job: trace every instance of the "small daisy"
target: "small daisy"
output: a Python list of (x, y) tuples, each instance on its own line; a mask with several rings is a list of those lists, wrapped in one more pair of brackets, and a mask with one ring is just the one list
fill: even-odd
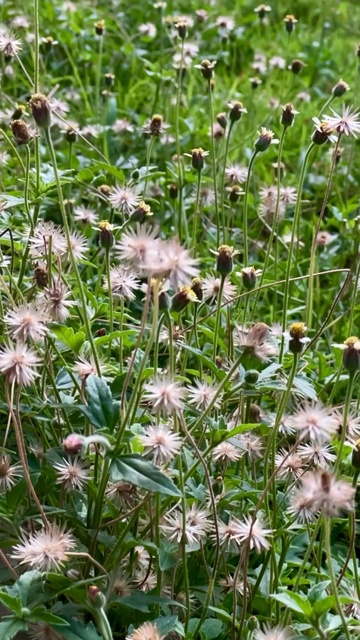
[(48, 328), (46, 326), (47, 317), (43, 310), (33, 303), (25, 303), (11, 310), (8, 310), (4, 317), (4, 320), (8, 327), (11, 337), (22, 342), (25, 342), (29, 339), (35, 342), (42, 340), (48, 332)]
[(299, 454), (295, 453), (288, 454), (290, 453), (284, 449), (280, 449), (280, 450), (275, 456), (275, 465), (277, 472), (277, 477), (286, 479), (287, 478), (298, 478), (302, 475), (304, 462), (303, 458)]
[(83, 490), (85, 484), (89, 479), (90, 475), (85, 463), (78, 458), (73, 459), (75, 460), (70, 461), (63, 459), (63, 463), (55, 463), (52, 465), (55, 470), (57, 477), (56, 483), (62, 485), (66, 491)]
[(49, 222), (39, 221), (34, 229), (33, 236), (29, 238), (30, 253), (33, 258), (46, 257), (48, 253), (50, 244), (51, 241), (51, 251), (55, 256), (60, 257), (67, 253), (68, 248), (66, 239), (61, 229), (53, 224), (53, 222)]
[(314, 442), (312, 443), (304, 444), (299, 446), (297, 450), (298, 455), (302, 458), (305, 462), (313, 464), (322, 468), (325, 468), (336, 460), (336, 455), (332, 451), (332, 447), (328, 444)]
[(159, 245), (159, 241), (157, 238), (158, 232), (158, 228), (147, 227), (138, 223), (135, 229), (130, 229), (123, 233), (119, 241), (115, 247), (115, 250), (120, 260), (124, 260), (132, 264), (136, 267), (141, 263), (143, 263), (148, 252), (157, 250)]
[[(112, 293), (114, 297), (126, 300), (134, 300), (136, 296), (134, 292), (140, 288), (140, 282), (130, 270), (118, 266), (110, 268), (110, 284)], [(108, 287), (107, 278), (105, 277), (104, 285), (107, 290)]]
[[(70, 234), (70, 244), (73, 255), (76, 260), (80, 260), (84, 259), (88, 250), (87, 238), (78, 232), (76, 231)], [(68, 248), (67, 255), (67, 259), (69, 259), (70, 251), (69, 246)]]
[(154, 379), (154, 382), (144, 384), (144, 400), (151, 403), (156, 410), (162, 410), (166, 413), (171, 413), (174, 411), (181, 411), (184, 405), (183, 400), (186, 391), (176, 381), (165, 378), (160, 379)]
[[(202, 280), (203, 299), (209, 302), (209, 304), (213, 304), (216, 302), (220, 292), (221, 286), (221, 279), (215, 276), (211, 275)], [(223, 285), (222, 298), (222, 302), (227, 303), (231, 302), (237, 294), (237, 287), (230, 282), (226, 277)]]
[(288, 629), (278, 626), (272, 628), (268, 626), (264, 626), (263, 630), (259, 630), (255, 631), (255, 637), (254, 635), (255, 640), (291, 640), (292, 635)]
[(56, 571), (60, 571), (63, 564), (68, 560), (69, 554), (75, 545), (75, 541), (72, 535), (57, 525), (51, 525), (46, 529), (41, 530), (35, 533), (31, 533), (28, 538), (23, 538), (21, 543), (14, 546), (13, 553), (11, 557), (19, 562), (20, 565), (24, 564), (33, 569), (43, 572)]
[(144, 454), (151, 454), (151, 455), (155, 464), (160, 465), (165, 465), (172, 461), (175, 456), (179, 453), (182, 443), (180, 436), (163, 424), (159, 424), (159, 425), (146, 427), (144, 434), (139, 436), (138, 438), (140, 442), (144, 447)]
[(13, 57), (18, 55), (22, 48), (22, 42), (19, 38), (18, 40), (13, 33), (9, 31), (4, 30), (0, 32), (0, 51), (3, 52), (6, 57)]
[(337, 114), (333, 109), (330, 109), (334, 115), (332, 116), (324, 116), (324, 121), (334, 130), (339, 134), (343, 134), (347, 136), (351, 135), (356, 138), (358, 133), (360, 132), (359, 110), (355, 110), (348, 106), (344, 106), (343, 109), (342, 115)]
[(17, 478), (21, 476), (22, 469), (20, 464), (11, 465), (11, 460), (9, 456), (5, 454), (0, 456), (0, 493), (5, 492), (10, 489), (15, 485)]
[(10, 384), (15, 381), (20, 385), (28, 386), (40, 375), (33, 368), (39, 366), (40, 360), (35, 352), (22, 343), (17, 343), (16, 345), (12, 345), (9, 347), (3, 347), (0, 351), (0, 373), (5, 376)]
[[(195, 382), (195, 386), (188, 387), (188, 400), (190, 404), (194, 404), (197, 409), (205, 409), (211, 404), (218, 392), (218, 387), (207, 383), (196, 380)], [(219, 395), (216, 400), (212, 408), (219, 409), (221, 405), (221, 395)]]
[(313, 441), (322, 442), (325, 440), (331, 440), (338, 427), (338, 422), (328, 409), (322, 407), (318, 402), (314, 404), (305, 404), (294, 414), (289, 418), (291, 426), (298, 432), (300, 438), (308, 438)]
[(255, 324), (249, 329), (243, 326), (236, 326), (234, 333), (234, 344), (244, 350), (244, 352), (257, 358), (260, 360), (265, 362), (278, 353), (278, 346), (275, 340), (272, 339), (269, 331), (269, 327), (265, 324), (260, 322)]
[(145, 622), (137, 629), (131, 634), (126, 637), (126, 640), (161, 640), (162, 637), (159, 632), (155, 624), (151, 622)]
[(237, 164), (230, 164), (225, 170), (225, 175), (230, 183), (242, 183), (246, 181), (248, 172), (247, 168), (241, 165)]
[(108, 499), (112, 502), (120, 509), (124, 509), (129, 507), (133, 505), (136, 494), (133, 486), (129, 483), (122, 481), (116, 482), (109, 482), (106, 488), (105, 494)]
[(114, 187), (112, 191), (108, 197), (109, 201), (114, 208), (118, 210), (124, 215), (128, 216), (135, 210), (138, 205), (140, 201), (140, 192), (139, 187), (132, 186), (128, 185), (124, 185), (120, 187)]
[(264, 528), (264, 527), (257, 517), (253, 523), (252, 517), (245, 517), (243, 522), (241, 522), (238, 526), (237, 538), (240, 542), (249, 544), (250, 550), (255, 549), (259, 554), (263, 549), (267, 551), (270, 547), (270, 544), (267, 538), (272, 535), (272, 530)]
[(74, 218), (76, 222), (85, 224), (96, 225), (98, 221), (98, 217), (94, 209), (90, 207), (82, 205), (78, 205), (80, 206), (75, 207), (73, 212)]
[(56, 322), (62, 323), (69, 317), (70, 313), (68, 307), (74, 306), (77, 302), (66, 299), (72, 295), (72, 292), (66, 289), (65, 285), (61, 282), (57, 282), (50, 288), (44, 289), (41, 299), (43, 301), (44, 307), (52, 320)]
[(227, 441), (224, 441), (218, 445), (212, 450), (211, 455), (212, 460), (215, 461), (222, 460), (220, 461), (233, 462), (238, 460), (244, 455), (244, 451)]

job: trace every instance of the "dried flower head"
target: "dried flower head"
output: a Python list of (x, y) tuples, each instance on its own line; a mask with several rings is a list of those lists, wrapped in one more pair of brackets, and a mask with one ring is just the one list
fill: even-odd
[(14, 33), (3, 29), (0, 33), (0, 51), (4, 53), (5, 57), (14, 57), (18, 55), (22, 48), (22, 41), (16, 38)]
[(57, 477), (56, 484), (61, 484), (66, 491), (83, 490), (85, 484), (89, 479), (90, 475), (87, 466), (80, 458), (76, 458), (73, 460), (67, 460), (63, 458), (62, 462), (53, 464)]
[(0, 456), (0, 493), (5, 492), (10, 489), (14, 486), (17, 478), (21, 476), (22, 469), (20, 464), (11, 465), (11, 459), (9, 455), (4, 454)]
[(286, 31), (290, 34), (294, 30), (295, 24), (299, 21), (291, 14), (287, 14), (284, 19)]
[(46, 325), (48, 318), (42, 309), (34, 303), (25, 303), (8, 311), (7, 311), (4, 317), (4, 320), (9, 329), (9, 333), (13, 339), (25, 342), (28, 340), (39, 341), (43, 339), (48, 332), (48, 329)]
[(165, 132), (171, 126), (164, 121), (162, 115), (156, 114), (143, 125), (142, 129), (145, 134), (152, 136), (158, 137)]
[(33, 117), (37, 126), (41, 129), (41, 128), (48, 129), (51, 125), (51, 109), (50, 104), (46, 96), (39, 93), (35, 93), (31, 98), (29, 102)]
[(210, 81), (213, 77), (214, 73), (214, 68), (216, 64), (216, 60), (212, 62), (206, 59), (199, 64), (200, 65), (195, 65), (195, 68), (201, 69), (200, 70), (204, 79), (206, 79)]
[(35, 135), (35, 131), (31, 129), (25, 121), (21, 119), (15, 119), (10, 122), (10, 127), (12, 131), (14, 137), (15, 143), (19, 146), (25, 145), (29, 143), (33, 139)]
[(294, 495), (292, 500), (296, 501), (299, 497), (306, 501), (308, 510), (315, 515), (321, 511), (326, 517), (337, 517), (342, 513), (354, 510), (354, 501), (356, 489), (348, 482), (341, 480), (336, 480), (335, 476), (330, 472), (326, 470), (320, 470), (313, 472), (309, 472), (304, 475), (301, 480), (301, 486)]
[(243, 349), (247, 353), (263, 361), (267, 361), (278, 352), (278, 347), (276, 342), (270, 334), (268, 325), (262, 323), (257, 323), (249, 329), (242, 326), (236, 326), (234, 333), (234, 344)]

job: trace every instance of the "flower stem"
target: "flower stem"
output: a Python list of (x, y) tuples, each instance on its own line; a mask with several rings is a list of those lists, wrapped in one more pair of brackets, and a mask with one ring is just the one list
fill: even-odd
[(324, 517), (325, 545), (325, 550), (327, 561), (329, 574), (331, 582), (331, 586), (333, 594), (335, 598), (337, 611), (341, 619), (345, 635), (347, 640), (350, 640), (350, 635), (345, 617), (340, 601), (336, 582), (336, 578), (332, 562), (331, 543), (331, 523), (330, 518)]
[(220, 226), (219, 213), (218, 200), (216, 167), (216, 163), (215, 142), (213, 133), (214, 119), (213, 105), (212, 86), (210, 79), (208, 85), (209, 106), (210, 114), (210, 132), (211, 148), (212, 164), (213, 178), (214, 198), (214, 202), (216, 225), (217, 229), (216, 233), (217, 245), (218, 247), (220, 243)]
[(348, 419), (350, 411), (353, 391), (356, 374), (350, 372), (349, 376), (344, 406), (343, 413), (343, 420), (340, 443), (334, 468), (334, 473), (337, 473), (341, 464), (341, 457), (343, 448), (347, 434), (348, 428)]
[(214, 339), (213, 348), (213, 360), (215, 361), (216, 359), (217, 347), (219, 330), (220, 326), (221, 313), (222, 303), (222, 298), (225, 281), (225, 279), (222, 275), (221, 280), (220, 287), (218, 295), (217, 304), (215, 323)]
[[(310, 155), (315, 145), (311, 142), (306, 152), (300, 175), (298, 192), (292, 225), (291, 242), (290, 240), (289, 251), (287, 261), (284, 295), (282, 321), (282, 332), (284, 332), (286, 328), (289, 299), (290, 289), (290, 279), (294, 248), (295, 234), (301, 210), (301, 201), (303, 188), (307, 166)], [(285, 342), (283, 336), (280, 352), (279, 360), (281, 363), (284, 351)]]
[(196, 200), (195, 201), (194, 218), (193, 223), (192, 246), (196, 249), (197, 233), (197, 225), (199, 213), (200, 190), (201, 186), (201, 172), (199, 169), (197, 179)]
[(231, 121), (229, 127), (226, 138), (225, 147), (223, 169), (222, 173), (221, 186), (221, 192), (220, 196), (221, 200), (220, 205), (221, 213), (221, 217), (223, 232), (223, 243), (226, 244), (227, 232), (226, 225), (224, 204), (225, 196), (225, 174), (228, 155), (230, 139), (230, 137), (234, 123), (234, 121)]
[(243, 261), (245, 267), (248, 266), (248, 261), (249, 257), (248, 250), (248, 195), (250, 186), (251, 170), (257, 154), (257, 149), (252, 154), (249, 163), (247, 176), (245, 186), (244, 204), (243, 221), (243, 231), (244, 257)]
[(45, 135), (54, 172), (54, 175), (58, 193), (59, 205), (62, 216), (62, 220), (66, 237), (71, 266), (78, 286), (80, 300), (87, 337), (89, 341), (94, 359), (95, 364), (99, 377), (101, 374), (97, 352), (91, 328), (87, 311), (86, 298), (82, 282), (72, 247), (70, 232), (63, 197), (61, 183), (57, 166), (56, 157), (51, 136), (50, 129), (45, 129)]

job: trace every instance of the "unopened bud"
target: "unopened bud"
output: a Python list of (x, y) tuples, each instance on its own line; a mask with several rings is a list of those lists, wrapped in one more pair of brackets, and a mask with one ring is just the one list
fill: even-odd
[(210, 62), (210, 61), (206, 59), (202, 61), (200, 65), (196, 65), (196, 67), (200, 69), (203, 77), (204, 77), (204, 79), (210, 80), (213, 78), (214, 72), (214, 68), (216, 64), (216, 62)]
[(345, 82), (343, 80), (339, 80), (332, 90), (332, 94), (336, 97), (340, 97), (344, 95), (349, 89), (350, 91), (350, 86)]
[(216, 119), (219, 125), (224, 129), (226, 129), (227, 123), (227, 117), (226, 113), (222, 112), (217, 114)]
[(99, 223), (99, 239), (101, 247), (107, 250), (111, 249), (115, 241), (113, 234), (113, 225), (106, 220), (104, 220)]
[(202, 301), (203, 297), (202, 285), (202, 281), (200, 277), (196, 277), (192, 279), (191, 288), (194, 293), (199, 301)]
[(104, 34), (105, 30), (105, 21), (103, 20), (98, 20), (98, 21), (94, 23), (94, 26), (96, 35), (101, 36)]
[(197, 297), (195, 293), (191, 287), (187, 285), (183, 285), (177, 293), (173, 296), (171, 306), (171, 311), (180, 312), (185, 309), (187, 305), (191, 302), (197, 302)]
[(113, 87), (115, 79), (115, 75), (111, 73), (107, 73), (104, 75), (105, 85), (108, 87)]
[(284, 18), (285, 26), (286, 31), (290, 34), (294, 30), (295, 26), (295, 25), (298, 21), (293, 15), (289, 14)]
[(307, 340), (305, 336), (307, 329), (306, 325), (302, 322), (293, 323), (290, 327), (289, 334), (290, 337), (289, 342), (289, 351), (294, 354), (301, 354), (304, 348), (304, 345)]
[(131, 214), (131, 219), (138, 222), (142, 223), (147, 219), (153, 215), (153, 213), (150, 206), (145, 203), (144, 201), (140, 201), (136, 208), (135, 209)]
[(92, 585), (88, 587), (88, 599), (92, 606), (97, 609), (101, 609), (105, 606), (106, 602), (106, 599), (104, 595), (99, 588), (95, 585)]
[[(192, 165), (195, 170), (200, 171), (203, 169), (205, 162), (204, 158), (209, 155), (209, 152), (205, 151), (201, 148), (194, 148), (196, 149), (192, 149), (191, 155), (192, 161)], [(186, 155), (190, 156), (190, 154), (186, 154)]]
[(65, 132), (64, 135), (65, 140), (71, 145), (75, 143), (77, 138), (77, 133), (72, 127), (68, 127)]
[(230, 107), (229, 116), (229, 120), (232, 122), (236, 122), (240, 120), (242, 116), (243, 113), (247, 113), (247, 109), (245, 108), (244, 107), (242, 103), (238, 101), (233, 101), (228, 104), (229, 109)]
[(295, 110), (295, 109), (292, 103), (286, 103), (282, 108), (281, 124), (286, 128), (292, 126), (294, 122), (295, 114), (296, 116), (299, 112)]
[(37, 286), (42, 289), (48, 286), (48, 272), (46, 267), (44, 263), (36, 263), (34, 271), (34, 278)]
[(330, 124), (326, 122), (320, 122), (316, 128), (312, 136), (312, 141), (317, 145), (322, 145), (328, 141), (330, 137), (334, 132)]
[(246, 384), (251, 386), (255, 384), (258, 381), (259, 373), (257, 370), (249, 370), (245, 372), (244, 379)]
[(234, 203), (238, 201), (240, 197), (244, 192), (238, 184), (231, 186), (231, 188), (229, 188), (229, 198), (230, 202)]
[(237, 252), (230, 246), (226, 245), (222, 245), (218, 248), (217, 255), (218, 255), (217, 260), (216, 270), (223, 276), (227, 276), (232, 272), (233, 268), (233, 257)]
[(10, 123), (10, 127), (12, 131), (16, 145), (20, 146), (28, 144), (33, 138), (32, 134), (29, 127), (25, 121), (20, 119), (18, 120), (12, 120)]
[(174, 184), (169, 184), (168, 187), (169, 193), (169, 197), (172, 199), (176, 199), (178, 196), (178, 185)]
[(258, 133), (259, 136), (255, 143), (255, 150), (258, 152), (262, 152), (266, 150), (272, 143), (274, 140), (274, 133), (266, 128), (262, 127)]
[(70, 434), (63, 442), (63, 448), (66, 454), (71, 455), (75, 455), (79, 453), (82, 449), (84, 445), (84, 437), (80, 435), (74, 434)]
[(176, 23), (176, 26), (180, 39), (184, 40), (186, 38), (187, 34), (187, 23), (183, 21)]
[(298, 75), (301, 71), (305, 65), (300, 59), (294, 59), (291, 63), (289, 68), (292, 72), (294, 75)]
[(242, 281), (244, 286), (247, 290), (252, 290), (256, 285), (257, 279), (257, 275), (256, 271), (254, 267), (246, 267), (241, 270)]
[(360, 368), (360, 342), (359, 338), (355, 336), (351, 336), (344, 342), (345, 348), (343, 352), (343, 365), (346, 370), (352, 375), (356, 373)]
[(34, 120), (39, 128), (48, 129), (51, 125), (51, 111), (49, 102), (47, 98), (43, 94), (37, 93), (31, 97), (29, 102)]

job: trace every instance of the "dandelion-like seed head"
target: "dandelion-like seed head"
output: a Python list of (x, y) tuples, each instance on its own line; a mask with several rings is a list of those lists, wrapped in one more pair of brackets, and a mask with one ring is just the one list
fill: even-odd
[(63, 528), (55, 524), (51, 524), (45, 529), (30, 534), (28, 538), (24, 537), (21, 543), (14, 546), (13, 552), (11, 557), (20, 563), (26, 565), (32, 569), (45, 572), (54, 571), (60, 571), (63, 564), (67, 561), (69, 552), (75, 547), (75, 541), (72, 535)]

